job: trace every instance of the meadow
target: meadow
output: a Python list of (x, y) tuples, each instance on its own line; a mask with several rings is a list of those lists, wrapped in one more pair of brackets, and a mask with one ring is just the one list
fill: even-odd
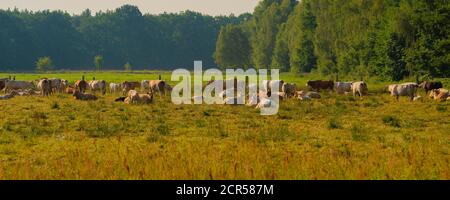
[[(310, 101), (300, 101), (293, 98), (282, 102), (278, 115), (261, 116), (259, 110), (245, 106), (217, 105), (173, 105), (168, 97), (162, 98), (156, 97), (152, 105), (127, 105), (113, 100), (121, 94), (108, 94), (93, 102), (81, 102), (66, 94), (55, 94), (49, 97), (18, 97), (0, 102), (0, 179), (209, 179), (313, 179), (450, 179), (450, 102), (436, 102), (425, 96), (424, 91), (419, 90), (422, 100), (411, 102), (404, 96), (399, 102), (384, 91), (384, 86), (390, 83), (374, 79), (368, 79), (370, 96), (359, 98), (322, 91), (322, 99)], [(127, 80), (157, 79), (160, 73), (164, 80), (170, 80), (170, 72), (144, 72), (140, 73), (110, 72), (97, 73), (67, 72), (48, 74), (14, 74), (17, 80), (33, 80), (43, 77), (56, 77), (75, 81), (85, 74), (87, 80), (91, 80), (92, 76), (112, 82)], [(306, 80), (319, 78), (311, 75), (298, 77), (288, 74), (282, 74), (280, 79), (295, 83), (301, 88), (305, 88)], [(446, 87), (450, 87), (450, 79), (441, 79)], [(6, 77), (10, 74), (0, 74), (0, 78)]]

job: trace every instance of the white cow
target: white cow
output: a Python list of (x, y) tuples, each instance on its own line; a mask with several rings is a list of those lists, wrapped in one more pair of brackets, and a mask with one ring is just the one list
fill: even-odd
[(401, 84), (393, 84), (388, 86), (388, 89), (391, 95), (396, 97), (397, 101), (399, 100), (399, 96), (408, 96), (410, 99), (410, 101), (413, 101), (415, 96), (416, 91), (418, 87), (418, 84), (416, 83), (405, 83)]
[(335, 85), (336, 92), (339, 94), (343, 94), (348, 93), (352, 91), (352, 86), (353, 82), (336, 82)]

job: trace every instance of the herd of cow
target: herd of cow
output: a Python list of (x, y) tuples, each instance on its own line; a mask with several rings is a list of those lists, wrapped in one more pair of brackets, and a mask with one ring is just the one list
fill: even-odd
[[(287, 83), (281, 80), (264, 81), (262, 86), (258, 91), (256, 84), (245, 84), (245, 82), (240, 83), (237, 79), (232, 80), (226, 80), (222, 82), (224, 91), (218, 95), (224, 97), (224, 104), (235, 104), (238, 98), (249, 95), (247, 105), (256, 106), (258, 108), (270, 106), (271, 102), (269, 98), (273, 95), (278, 95), (280, 99), (296, 98), (302, 101), (321, 98), (320, 90), (325, 90), (336, 91), (337, 94), (352, 94), (360, 97), (368, 95), (368, 86), (364, 81), (350, 82), (340, 82), (317, 80), (307, 82), (308, 91), (299, 91), (297, 85), (293, 83)], [(76, 100), (97, 100), (96, 92), (106, 95), (108, 86), (106, 80), (96, 80), (86, 81), (83, 76), (82, 79), (75, 81), (72, 86), (67, 80), (55, 78), (50, 79), (44, 78), (33, 81), (19, 81), (8, 78), (0, 79), (0, 90), (3, 90), (5, 95), (0, 96), (0, 100), (10, 99), (16, 96), (20, 96), (37, 95), (48, 96), (54, 93), (64, 93), (71, 94)], [(162, 80), (144, 80), (140, 82), (134, 81), (125, 81), (121, 83), (109, 83), (109, 92), (113, 94), (120, 93), (124, 95), (114, 100), (123, 102), (127, 104), (148, 104), (153, 102), (153, 95), (158, 93), (162, 97), (173, 88), (166, 82)], [(400, 96), (407, 96), (412, 101), (422, 97), (416, 95), (418, 88), (423, 88), (430, 97), (438, 101), (450, 101), (450, 94), (449, 90), (443, 88), (442, 82), (430, 82), (426, 81), (420, 84), (414, 83), (391, 84), (386, 87), (390, 94), (398, 100)], [(240, 94), (237, 85), (245, 85), (248, 91), (257, 91), (256, 95), (251, 95), (248, 93)], [(218, 81), (210, 81), (203, 88), (216, 83)], [(193, 99), (203, 99), (203, 96), (194, 96)], [(230, 85), (235, 85), (229, 89), (225, 86)], [(139, 94), (138, 89), (145, 93)], [(87, 93), (88, 89), (91, 93)]]

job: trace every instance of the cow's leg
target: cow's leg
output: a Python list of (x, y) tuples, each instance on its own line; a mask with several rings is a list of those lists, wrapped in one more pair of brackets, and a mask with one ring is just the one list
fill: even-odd
[(396, 99), (398, 103), (399, 100), (399, 95), (396, 95)]

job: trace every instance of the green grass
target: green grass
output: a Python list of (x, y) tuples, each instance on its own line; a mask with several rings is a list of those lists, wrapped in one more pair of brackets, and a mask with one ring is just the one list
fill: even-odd
[[(209, 105), (173, 105), (168, 97), (161, 99), (157, 97), (152, 105), (126, 105), (113, 101), (120, 94), (108, 94), (93, 102), (76, 101), (69, 95), (53, 95), (49, 97), (17, 97), (0, 103), (0, 179), (446, 179), (450, 179), (450, 137), (449, 102), (438, 103), (427, 98), (416, 102), (409, 102), (407, 98), (401, 98), (399, 102), (383, 92), (383, 87), (390, 83), (369, 80), (369, 90), (373, 95), (361, 99), (322, 92), (323, 99), (304, 102), (293, 99), (282, 102), (279, 113), (272, 116), (261, 116), (258, 110), (245, 106)], [(157, 79), (159, 73), (128, 73), (106, 72), (95, 74), (96, 78), (116, 82), (127, 80)], [(80, 78), (82, 73), (59, 74), (16, 74), (16, 80), (33, 80), (39, 77), (61, 77), (72, 81)], [(282, 79), (304, 87), (307, 80), (315, 77), (296, 77), (282, 73)], [(164, 79), (170, 80), (170, 73), (161, 73)], [(86, 74), (89, 81), (91, 74)], [(0, 74), (2, 78), (8, 75)]]

